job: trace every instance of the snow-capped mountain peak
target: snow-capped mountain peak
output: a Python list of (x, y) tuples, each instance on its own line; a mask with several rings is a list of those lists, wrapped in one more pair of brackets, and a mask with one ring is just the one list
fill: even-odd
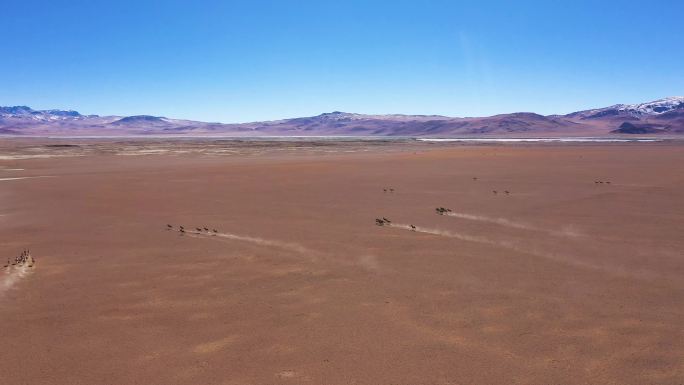
[(577, 112), (567, 115), (570, 116), (578, 116), (584, 119), (597, 119), (615, 117), (621, 117), (630, 116), (638, 119), (642, 117), (657, 116), (675, 110), (684, 109), (684, 96), (673, 96), (648, 102), (635, 104), (618, 104), (607, 107)]
[(12, 118), (29, 119), (35, 121), (41, 121), (70, 120), (84, 118), (81, 114), (76, 111), (70, 110), (59, 110), (55, 109), (47, 110), (33, 110), (32, 108), (25, 106), (14, 106), (10, 107), (0, 107), (0, 118)]
[(621, 105), (616, 106), (619, 111), (624, 111), (638, 115), (656, 115), (680, 108), (684, 108), (684, 96), (676, 96), (672, 97), (669, 97), (645, 103)]

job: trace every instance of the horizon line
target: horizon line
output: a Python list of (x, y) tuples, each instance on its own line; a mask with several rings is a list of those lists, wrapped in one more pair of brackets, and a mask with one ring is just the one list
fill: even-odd
[(9, 106), (10, 105), (0, 106), (0, 108), (26, 108), (36, 112), (49, 112), (53, 111), (74, 112), (85, 117), (116, 118), (139, 117), (150, 117), (174, 120), (181, 120), (213, 124), (235, 125), (242, 124), (274, 122), (302, 118), (309, 118), (335, 114), (345, 114), (367, 116), (393, 116), (416, 117), (432, 117), (454, 119), (488, 118), (502, 115), (521, 114), (533, 114), (546, 117), (563, 116), (578, 112), (611, 107), (622, 105), (646, 104), (671, 99), (684, 99), (684, 96), (673, 95), (675, 96), (668, 96), (644, 102), (636, 103), (621, 103), (600, 107), (589, 108), (582, 110), (578, 110), (567, 113), (563, 113), (543, 114), (532, 111), (518, 111), (497, 113), (492, 115), (476, 116), (457, 116), (437, 114), (420, 114), (398, 113), (364, 113), (350, 112), (335, 110), (328, 112), (324, 112), (314, 115), (296, 116), (273, 119), (238, 121), (227, 122), (223, 121), (197, 120), (188, 118), (170, 117), (162, 115), (142, 114), (125, 115), (113, 114), (102, 115), (98, 114), (83, 114), (79, 111), (74, 109), (61, 109), (57, 108), (41, 109), (36, 109), (24, 104)]

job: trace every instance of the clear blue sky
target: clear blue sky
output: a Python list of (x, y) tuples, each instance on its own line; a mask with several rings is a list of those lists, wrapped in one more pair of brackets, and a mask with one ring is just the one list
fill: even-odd
[(365, 113), (441, 114), (455, 116), (479, 116), (518, 111), (560, 113), (623, 102), (639, 102), (684, 93), (684, 2), (680, 1), (456, 1), (331, 1), (313, 0), (291, 1), (169, 1), (119, 0), (115, 1), (5, 0), (0, 5), (0, 35), (2, 39), (0, 105), (26, 105), (40, 109), (54, 108), (75, 109), (83, 113), (128, 115), (147, 114), (211, 121), (236, 122), (311, 115), (336, 110)]

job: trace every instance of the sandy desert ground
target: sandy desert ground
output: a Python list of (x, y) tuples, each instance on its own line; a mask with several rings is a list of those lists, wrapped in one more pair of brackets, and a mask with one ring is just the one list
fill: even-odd
[[(0, 383), (8, 385), (179, 384), (391, 384), (400, 385), (493, 384), (588, 384), (681, 385), (684, 381), (684, 143), (466, 145), (446, 143), (382, 142), (275, 142), (12, 139), (0, 142), (0, 258), (12, 258), (28, 247), (37, 262), (33, 268), (4, 267), (0, 277)], [(392, 223), (377, 227), (375, 218), (388, 218)], [(436, 214), (435, 207), (449, 208), (445, 216)]]

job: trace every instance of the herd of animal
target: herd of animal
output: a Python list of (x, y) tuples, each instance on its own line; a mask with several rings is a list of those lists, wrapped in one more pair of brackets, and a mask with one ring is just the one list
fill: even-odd
[[(196, 227), (194, 233), (199, 234), (203, 232), (214, 235), (215, 235), (219, 232), (215, 229), (211, 229), (211, 230), (207, 227)], [(380, 218), (376, 218), (374, 223), (378, 226), (391, 226), (392, 222), (385, 217)], [(437, 215), (445, 215), (453, 210), (446, 208), (442, 207), (438, 207), (434, 209)], [(393, 188), (383, 188), (383, 192), (388, 193), (394, 193), (395, 189)], [(185, 227), (181, 225), (178, 226), (178, 231), (182, 234), (186, 233)], [(611, 181), (595, 181), (596, 184), (611, 184)], [(174, 226), (170, 224), (167, 224), (167, 230), (175, 230)], [(416, 226), (412, 224), (408, 224), (412, 231), (416, 231)], [(509, 195), (512, 193), (508, 190), (503, 190), (503, 194)], [(492, 193), (496, 195), (500, 192), (497, 190), (492, 190)], [(472, 180), (477, 181), (479, 177), (473, 177)]]
[[(503, 193), (507, 194), (505, 195), (509, 195), (512, 193), (508, 190), (503, 190)], [(499, 190), (492, 190), (492, 193), (496, 195), (499, 193)], [(473, 182), (474, 181), (478, 181), (480, 179), (477, 177), (472, 177)]]
[[(211, 230), (207, 227), (196, 227), (195, 229), (195, 233), (200, 233), (205, 232), (214, 235), (218, 233), (219, 232), (215, 229), (211, 229)], [(182, 234), (186, 233), (186, 230), (184, 226), (180, 225), (178, 227), (178, 231)], [(174, 226), (170, 224), (167, 224), (167, 230), (173, 230)]]
[[(380, 218), (376, 218), (374, 223), (378, 226), (387, 226), (385, 225), (391, 226), (392, 222), (388, 219), (384, 217)], [(442, 207), (438, 207), (434, 209), (438, 215), (445, 215), (453, 210), (446, 208)], [(394, 188), (383, 188), (383, 192), (394, 192)], [(416, 226), (410, 223), (409, 226), (412, 231), (416, 231)], [(502, 191), (507, 195), (511, 194), (511, 192), (507, 190)], [(472, 177), (472, 181), (477, 181), (479, 177)], [(493, 194), (497, 194), (500, 192), (497, 190), (492, 190)], [(605, 183), (610, 183), (609, 181)]]
[(31, 255), (29, 249), (22, 251), (19, 256), (15, 257), (12, 261), (9, 257), (7, 263), (2, 267), (8, 270), (12, 266), (23, 266), (25, 265), (31, 268), (35, 265), (35, 258)]
[[(392, 222), (388, 219), (385, 217), (381, 217), (383, 218), (376, 218), (375, 221), (376, 225), (379, 226), (391, 225)], [(435, 210), (436, 214), (440, 215), (444, 215), (452, 211), (451, 209), (442, 207), (436, 207)], [(409, 228), (410, 227), (412, 231), (416, 231), (416, 226), (412, 224), (409, 224)]]
[[(392, 222), (388, 219), (384, 217), (380, 218), (376, 218), (375, 221), (376, 225), (381, 226), (390, 225), (391, 227)], [(409, 227), (410, 227), (412, 231), (416, 231), (416, 226), (412, 224), (410, 224)]]
[[(384, 217), (380, 218), (376, 218), (374, 223), (378, 226), (384, 226), (388, 225), (391, 226), (392, 222), (388, 219)], [(442, 207), (438, 207), (434, 209), (437, 215), (446, 215), (453, 210), (446, 208)], [(611, 182), (609, 181), (595, 180), (594, 183), (597, 184), (611, 184)], [(383, 191), (386, 192), (394, 192), (394, 188), (384, 188)], [(410, 224), (409, 226), (411, 230), (416, 231), (416, 226)], [(503, 190), (503, 194), (509, 195), (512, 193), (508, 190)], [(499, 190), (492, 190), (492, 193), (496, 195), (499, 194)], [(479, 177), (472, 177), (472, 181), (478, 181)]]

